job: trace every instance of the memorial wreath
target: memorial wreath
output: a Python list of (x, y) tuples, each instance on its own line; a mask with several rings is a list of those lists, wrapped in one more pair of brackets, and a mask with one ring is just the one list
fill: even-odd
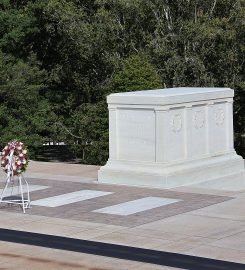
[[(13, 175), (18, 175), (22, 173), (26, 170), (29, 160), (27, 148), (22, 142), (14, 141), (7, 143), (6, 145), (0, 154), (1, 158), (1, 166), (6, 173), (7, 173), (9, 169), (13, 171)], [(9, 168), (9, 162), (11, 162), (11, 168)]]

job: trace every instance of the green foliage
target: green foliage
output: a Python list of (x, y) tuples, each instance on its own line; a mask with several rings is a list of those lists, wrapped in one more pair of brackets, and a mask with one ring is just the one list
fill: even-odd
[(135, 55), (131, 56), (124, 61), (123, 69), (114, 76), (109, 86), (110, 92), (114, 93), (119, 92), (126, 92), (140, 90), (154, 89), (161, 88), (162, 85), (160, 76), (159, 76), (154, 68), (147, 60), (144, 55), (138, 54), (140, 55)]
[[(78, 157), (82, 158), (83, 163), (92, 164), (104, 164), (108, 158), (109, 135), (108, 130), (108, 114), (107, 105), (105, 101), (101, 101), (96, 104), (85, 104), (79, 107), (73, 114), (71, 118), (72, 120), (71, 126), (73, 127), (72, 133), (77, 135), (68, 136), (68, 140), (67, 142), (71, 144), (71, 149), (76, 153)], [(73, 143), (75, 138), (75, 146)]]
[(39, 69), (38, 66), (33, 65), (34, 59), (30, 59), (25, 63), (21, 60), (16, 61), (13, 57), (7, 56), (0, 52), (0, 98), (1, 102), (0, 109), (0, 129), (1, 145), (16, 138), (25, 142), (29, 146), (30, 150), (34, 150), (43, 141), (46, 131), (46, 122), (48, 118), (48, 113), (50, 109), (49, 103), (38, 94), (45, 86), (45, 82), (46, 72)]
[(35, 146), (40, 145), (47, 138), (56, 141), (62, 140), (70, 144), (78, 156), (82, 158), (84, 163), (103, 164), (108, 157), (108, 118), (105, 97), (108, 93), (140, 90), (175, 86), (205, 86), (230, 87), (235, 89), (234, 122), (236, 137), (236, 146), (239, 153), (245, 155), (244, 150), (239, 146), (243, 144), (245, 129), (244, 109), (245, 99), (245, 63), (244, 59), (245, 49), (245, 29), (244, 25), (245, 9), (245, 0), (211, 0), (187, 1), (151, 0), (147, 1), (133, 0), (25, 0), (1, 0), (0, 5), (0, 131), (1, 144), (16, 137), (20, 138), (27, 144)]

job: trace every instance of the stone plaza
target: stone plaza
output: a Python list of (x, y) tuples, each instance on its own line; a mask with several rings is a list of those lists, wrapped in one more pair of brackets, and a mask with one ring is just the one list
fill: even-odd
[[(1, 228), (81, 239), (105, 243), (177, 253), (240, 263), (245, 264), (245, 215), (244, 211), (245, 195), (245, 190), (235, 191), (194, 186), (174, 188), (170, 190), (162, 189), (133, 187), (120, 185), (101, 184), (97, 182), (97, 173), (100, 167), (82, 165), (38, 162), (32, 161), (27, 174), (30, 183), (31, 195), (33, 206), (24, 215), (19, 207), (1, 206)], [(170, 269), (177, 269), (162, 266), (101, 256), (47, 248), (43, 247), (1, 241), (0, 250), (1, 267), (8, 269), (104, 269)], [(167, 198), (166, 204), (152, 206), (146, 210), (143, 206), (134, 208), (134, 213), (123, 210), (119, 206), (129, 202), (134, 202), (146, 198)], [(67, 203), (71, 198), (72, 193), (89, 189), (90, 198), (81, 198), (72, 203)], [(51, 198), (56, 201), (56, 205), (44, 205)], [(114, 212), (98, 211), (114, 206)], [(97, 192), (105, 192), (104, 196), (98, 196)], [(63, 196), (58, 206), (58, 196)], [(3, 172), (0, 179), (4, 180)]]
[[(89, 165), (31, 161), (26, 174), (28, 180), (32, 206), (23, 214), (19, 206), (0, 204), (0, 269), (74, 269), (121, 270), (199, 269), (190, 265), (202, 261), (202, 269), (245, 269), (245, 185), (244, 160), (236, 154), (233, 144), (233, 117), (232, 112), (233, 90), (221, 88), (178, 88), (109, 95), (108, 99), (110, 120), (110, 156), (106, 165), (102, 167)], [(166, 257), (159, 261), (150, 258), (149, 254)], [(5, 180), (5, 174), (1, 171), (0, 178), (1, 189)], [(73, 243), (73, 250), (64, 247), (67, 241)], [(55, 241), (63, 241), (63, 246), (55, 248)], [(17, 194), (19, 190), (13, 189), (11, 195)], [(76, 252), (80, 245), (82, 251)], [(17, 236), (11, 238), (11, 233)], [(128, 252), (126, 257), (123, 252)]]

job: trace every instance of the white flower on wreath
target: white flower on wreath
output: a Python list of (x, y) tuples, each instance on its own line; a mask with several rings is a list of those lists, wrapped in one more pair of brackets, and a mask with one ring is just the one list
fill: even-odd
[(21, 153), (20, 152), (19, 157), (23, 157), (23, 154)]
[(21, 165), (22, 162), (19, 160), (17, 162), (18, 165)]
[(26, 164), (26, 160), (24, 158), (22, 161), (22, 164)]
[(27, 152), (27, 150), (25, 149), (21, 152), (24, 154), (28, 153)]
[(16, 149), (21, 150), (22, 148), (22, 146), (20, 146)]

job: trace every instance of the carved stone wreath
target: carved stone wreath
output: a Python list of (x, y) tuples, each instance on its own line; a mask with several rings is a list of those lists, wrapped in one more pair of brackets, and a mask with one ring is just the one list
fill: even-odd
[(172, 117), (171, 124), (173, 133), (174, 132), (180, 132), (182, 128), (182, 118), (180, 114), (176, 114)]
[(218, 108), (217, 110), (216, 108), (215, 115), (215, 122), (217, 126), (219, 126), (223, 125), (225, 118), (225, 114), (223, 109), (222, 108)]
[(199, 111), (195, 111), (193, 118), (194, 127), (197, 129), (202, 129), (200, 128), (204, 127), (205, 123), (205, 119), (204, 112), (201, 110), (197, 110)]

